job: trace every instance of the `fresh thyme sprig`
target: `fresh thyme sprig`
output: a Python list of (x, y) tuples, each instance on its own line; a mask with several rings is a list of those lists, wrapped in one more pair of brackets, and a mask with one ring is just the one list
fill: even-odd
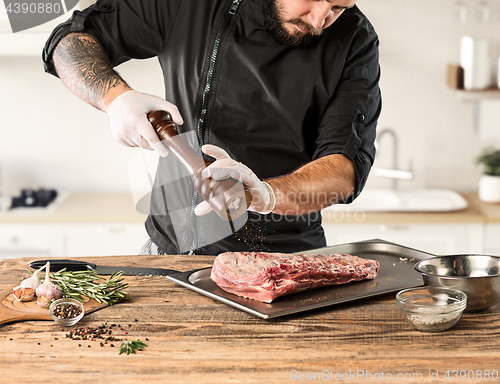
[(136, 350), (142, 350), (142, 348), (147, 347), (147, 346), (148, 345), (141, 341), (137, 340), (133, 341), (127, 340), (121, 344), (119, 353), (120, 355), (124, 353), (128, 355), (132, 353), (136, 354)]
[(128, 293), (124, 290), (128, 287), (128, 283), (123, 282), (122, 272), (112, 274), (106, 282), (104, 277), (91, 270), (81, 271), (66, 271), (66, 269), (51, 273), (50, 276), (53, 283), (58, 285), (61, 289), (64, 297), (69, 297), (84, 302), (82, 295), (95, 299), (98, 303), (104, 303), (111, 305), (116, 302), (127, 298)]

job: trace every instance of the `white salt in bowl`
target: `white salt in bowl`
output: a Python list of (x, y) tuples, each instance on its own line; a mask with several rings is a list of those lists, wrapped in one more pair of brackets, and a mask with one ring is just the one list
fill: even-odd
[(454, 289), (448, 288), (427, 286), (427, 287), (414, 288), (403, 290), (397, 293), (396, 298), (397, 307), (401, 310), (404, 320), (416, 330), (427, 332), (440, 332), (448, 329), (455, 325), (460, 318), (467, 305), (467, 296), (464, 292)]

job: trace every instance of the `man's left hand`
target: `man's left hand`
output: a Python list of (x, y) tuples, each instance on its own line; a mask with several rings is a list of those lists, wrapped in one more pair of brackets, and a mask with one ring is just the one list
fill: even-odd
[[(232, 178), (243, 183), (245, 190), (248, 190), (252, 196), (252, 201), (248, 209), (249, 210), (265, 214), (272, 212), (275, 206), (275, 195), (273, 190), (269, 184), (260, 180), (253, 172), (252, 170), (245, 165), (232, 159), (224, 149), (213, 145), (207, 144), (202, 147), (202, 151), (206, 154), (215, 158), (215, 161), (202, 171), (202, 176), (206, 178), (211, 178), (216, 181)], [(201, 216), (209, 213), (212, 209), (210, 205), (206, 200), (195, 207), (195, 214)]]

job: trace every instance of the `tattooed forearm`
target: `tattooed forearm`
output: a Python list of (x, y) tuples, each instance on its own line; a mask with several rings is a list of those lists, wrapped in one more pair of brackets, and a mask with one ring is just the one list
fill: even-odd
[(125, 82), (113, 69), (101, 45), (92, 35), (80, 33), (71, 33), (63, 38), (57, 46), (53, 54), (53, 60), (58, 76), (71, 91), (86, 102), (101, 110), (105, 111), (113, 94), (120, 88), (125, 88), (130, 89)]

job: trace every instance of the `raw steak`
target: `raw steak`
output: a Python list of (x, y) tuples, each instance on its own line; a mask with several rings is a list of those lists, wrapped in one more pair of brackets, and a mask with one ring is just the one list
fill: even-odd
[(319, 255), (301, 255), (278, 253), (246, 252), (226, 252), (217, 256), (214, 262), (211, 273), (211, 279), (222, 289), (233, 294), (247, 298), (269, 303), (280, 296), (324, 286), (340, 284), (367, 279), (375, 279), (380, 266), (379, 261), (362, 258), (347, 254)]

